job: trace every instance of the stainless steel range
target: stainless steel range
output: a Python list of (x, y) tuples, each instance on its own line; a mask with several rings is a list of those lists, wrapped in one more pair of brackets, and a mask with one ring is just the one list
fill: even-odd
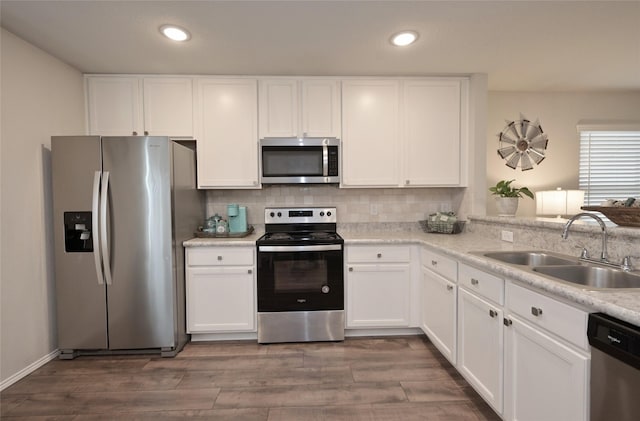
[(326, 207), (265, 208), (265, 235), (257, 240), (258, 343), (324, 341), (339, 341), (344, 339), (344, 241), (336, 231), (336, 208)]

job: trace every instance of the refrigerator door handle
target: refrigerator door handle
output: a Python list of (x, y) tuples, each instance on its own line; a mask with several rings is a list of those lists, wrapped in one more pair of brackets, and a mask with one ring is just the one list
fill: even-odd
[(100, 246), (99, 199), (100, 190), (101, 172), (97, 170), (94, 174), (92, 202), (92, 232), (93, 238), (92, 238), (94, 254), (94, 262), (99, 285), (104, 285), (104, 277), (102, 268)]
[(100, 207), (100, 234), (102, 254), (102, 263), (106, 285), (112, 285), (112, 280), (110, 264), (110, 256), (107, 233), (107, 210), (108, 198), (109, 176), (109, 171), (103, 172), (102, 181)]

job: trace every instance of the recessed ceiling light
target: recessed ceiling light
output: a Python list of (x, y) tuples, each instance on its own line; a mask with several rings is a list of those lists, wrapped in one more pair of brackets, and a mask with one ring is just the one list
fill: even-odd
[(407, 30), (409, 31), (402, 31), (395, 34), (390, 38), (391, 43), (396, 46), (405, 46), (409, 45), (413, 43), (418, 39), (419, 35), (416, 31)]
[(188, 41), (191, 37), (190, 33), (186, 30), (177, 26), (173, 25), (164, 25), (160, 27), (160, 31), (163, 35), (172, 40), (177, 41)]

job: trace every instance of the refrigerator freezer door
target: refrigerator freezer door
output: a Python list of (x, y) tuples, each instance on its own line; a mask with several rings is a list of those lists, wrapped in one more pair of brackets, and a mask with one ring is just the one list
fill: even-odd
[(107, 229), (108, 234), (107, 243), (110, 258), (111, 284), (107, 286), (109, 349), (129, 349), (162, 348), (175, 346), (174, 326), (175, 322), (174, 303), (175, 287), (173, 281), (171, 218), (170, 140), (166, 137), (102, 137), (103, 171), (109, 173)]
[[(84, 349), (103, 349), (107, 348), (106, 299), (105, 285), (100, 283), (101, 277), (97, 272), (96, 261), (100, 262), (99, 251), (95, 246), (92, 252), (65, 252), (65, 227), (64, 212), (92, 212), (92, 200), (94, 196), (95, 173), (101, 171), (100, 136), (75, 136), (73, 137), (52, 137), (52, 168), (54, 223), (54, 245), (58, 333), (58, 345), (61, 350)], [(87, 241), (92, 241), (98, 233), (98, 227), (93, 223)]]

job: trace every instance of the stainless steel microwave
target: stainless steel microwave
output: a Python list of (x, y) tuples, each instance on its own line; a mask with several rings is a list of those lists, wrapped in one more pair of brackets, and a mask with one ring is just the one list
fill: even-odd
[(300, 183), (317, 184), (340, 183), (340, 140), (336, 138), (266, 138), (260, 140), (261, 174), (261, 184), (296, 184)]

